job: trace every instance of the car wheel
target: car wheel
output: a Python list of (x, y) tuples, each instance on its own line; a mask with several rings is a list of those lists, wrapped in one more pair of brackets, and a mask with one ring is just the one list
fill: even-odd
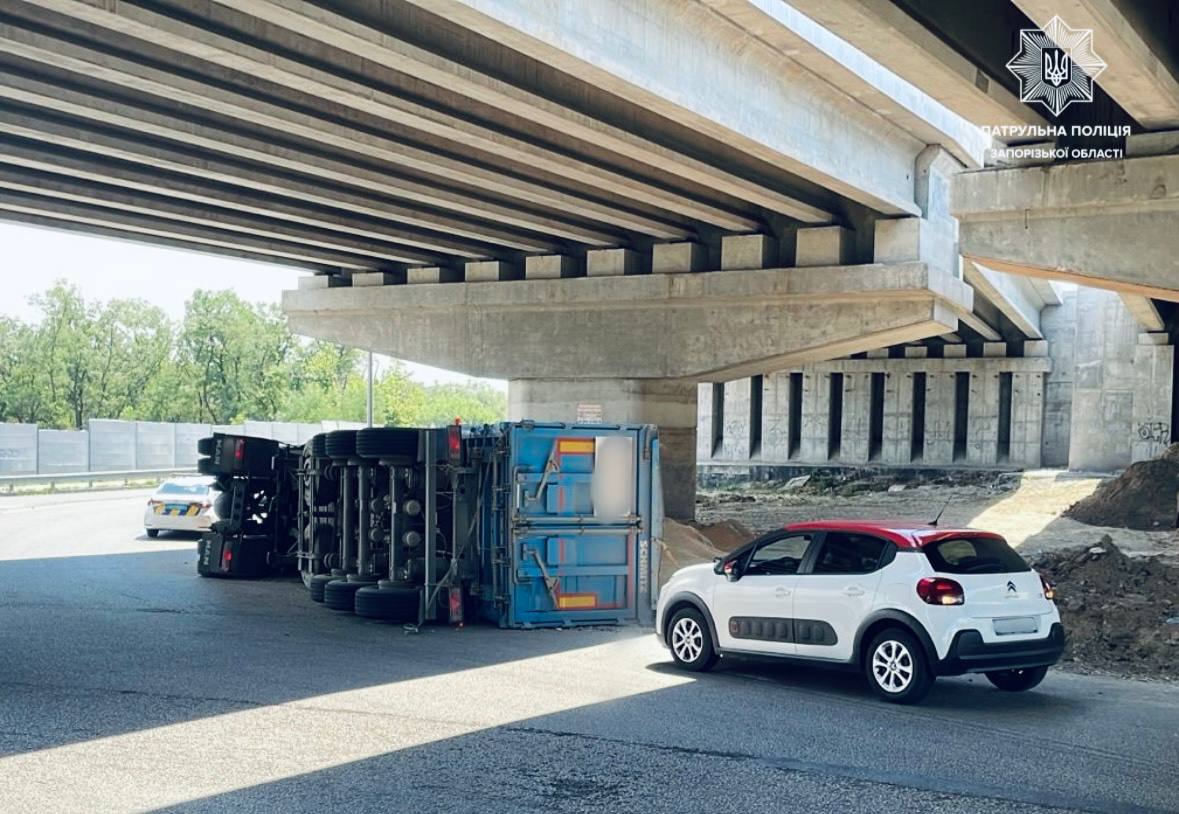
[(154, 539), (159, 536), (160, 530), (158, 529), (145, 529), (146, 533), (148, 537)]
[(707, 623), (702, 613), (694, 608), (685, 608), (674, 615), (667, 629), (667, 640), (673, 659), (678, 666), (691, 671), (707, 671), (714, 666), (718, 658)]
[(1039, 667), (994, 671), (985, 673), (986, 677), (994, 686), (1003, 691), (1012, 692), (1018, 692), (1032, 689), (1041, 683), (1048, 671), (1048, 665)]
[(935, 678), (920, 644), (912, 634), (900, 628), (890, 628), (883, 631), (872, 640), (865, 654), (864, 667), (868, 682), (879, 697), (892, 703), (913, 704), (923, 699), (932, 687)]

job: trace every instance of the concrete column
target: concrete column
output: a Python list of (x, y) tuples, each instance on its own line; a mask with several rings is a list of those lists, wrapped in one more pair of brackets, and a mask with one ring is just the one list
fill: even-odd
[(844, 373), (844, 384), (840, 462), (858, 464), (868, 462), (871, 397), (871, 373)]
[(1074, 345), (1074, 381), (1070, 433), (1069, 469), (1110, 472), (1125, 467), (1131, 462), (1131, 437), (1137, 437), (1132, 424), (1136, 383), (1134, 362), (1139, 324), (1115, 293), (1080, 286), (1077, 291), (1077, 327)]
[(826, 463), (828, 448), (829, 370), (808, 366), (804, 369), (803, 380), (803, 395), (800, 461), (810, 463)]
[(925, 442), (922, 462), (926, 465), (946, 465), (953, 463), (954, 412), (955, 376), (954, 372), (938, 372), (928, 371), (926, 379), (926, 387)]
[(1037, 372), (1025, 373), (1014, 373), (1012, 377), (1012, 405), (1011, 410), (1010, 463), (1027, 468), (1039, 468), (1042, 464), (1042, 428), (1044, 424), (1044, 386), (1045, 374)]
[(910, 463), (912, 436), (912, 397), (913, 373), (886, 372), (885, 381), (884, 431), (881, 455), (882, 463), (889, 465), (906, 465)]
[(1138, 336), (1138, 343), (1134, 350), (1134, 367), (1133, 426), (1131, 439), (1132, 461), (1138, 461), (1156, 457), (1172, 443), (1171, 428), (1174, 369), (1174, 349), (1165, 333), (1143, 333)]
[(663, 493), (666, 516), (678, 519), (693, 519), (695, 509), (697, 434), (697, 384), (677, 381), (644, 379), (584, 379), (572, 380), (550, 379), (509, 381), (509, 420), (525, 420), (574, 422), (590, 415), (601, 415), (601, 421), (623, 423), (648, 423), (658, 425), (660, 432)]
[(789, 372), (766, 374), (763, 404), (762, 459), (768, 462), (786, 462), (789, 457), (789, 427), (790, 415), (789, 388), (790, 376)]
[(983, 366), (974, 366), (971, 370), (968, 416), (966, 463), (979, 466), (993, 466), (997, 461), (997, 454), (1000, 396), (1000, 371), (993, 363)]
[[(1077, 298), (1075, 289), (1062, 293), (1060, 305), (1048, 305), (1041, 311), (1041, 328), (1046, 338), (1046, 352), (1053, 363), (1043, 382), (1043, 426), (1041, 440), (1041, 465), (1047, 467), (1063, 467), (1068, 466), (1075, 367), (1076, 312)], [(1029, 355), (1027, 347), (1029, 343), (1025, 342), (1025, 356)]]
[(750, 424), (751, 378), (744, 378), (724, 383), (724, 421), (722, 445), (716, 456), (726, 461), (741, 462), (749, 461), (750, 453)]
[(714, 382), (704, 382), (697, 384), (697, 460), (704, 461), (710, 460), (713, 456), (712, 441), (713, 395)]

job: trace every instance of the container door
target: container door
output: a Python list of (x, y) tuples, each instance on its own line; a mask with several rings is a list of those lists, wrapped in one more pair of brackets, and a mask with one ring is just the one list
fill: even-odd
[(637, 563), (641, 538), (646, 551), (648, 530), (642, 526), (649, 509), (641, 511), (639, 466), (641, 458), (640, 428), (580, 425), (523, 425), (513, 428), (511, 449), (514, 478), (512, 501), (512, 593), (508, 624), (512, 626), (547, 626), (629, 621), (637, 619)]

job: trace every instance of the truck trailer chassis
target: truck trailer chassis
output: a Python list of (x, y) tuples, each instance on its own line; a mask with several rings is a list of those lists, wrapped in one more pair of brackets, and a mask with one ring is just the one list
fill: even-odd
[(248, 436), (217, 434), (199, 441), (199, 471), (216, 477), (218, 521), (199, 541), (198, 571), (202, 576), (253, 577), (297, 571), (315, 602), (367, 618), (406, 623), (487, 621), (514, 628), (651, 621), (662, 521), (657, 428), (647, 425), (592, 425), (516, 422), (439, 428), (372, 428), (321, 433), (301, 447)]

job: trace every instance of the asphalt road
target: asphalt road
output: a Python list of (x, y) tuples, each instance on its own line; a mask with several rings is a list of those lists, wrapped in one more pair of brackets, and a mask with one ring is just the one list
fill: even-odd
[(229, 582), (197, 578), (192, 539), (146, 540), (139, 525), (146, 492), (118, 492), (52, 497), (0, 497), (0, 810), (16, 812), (195, 811), (487, 812), (510, 811), (662, 812), (789, 811), (888, 812), (1179, 811), (1179, 686), (1084, 677), (1054, 671), (1036, 692), (1007, 696), (980, 679), (942, 679), (922, 707), (899, 708), (875, 701), (855, 676), (744, 662), (699, 677), (674, 670), (648, 630), (506, 631), (482, 627), (425, 629), (419, 634), (334, 613), (310, 602), (298, 581)]

